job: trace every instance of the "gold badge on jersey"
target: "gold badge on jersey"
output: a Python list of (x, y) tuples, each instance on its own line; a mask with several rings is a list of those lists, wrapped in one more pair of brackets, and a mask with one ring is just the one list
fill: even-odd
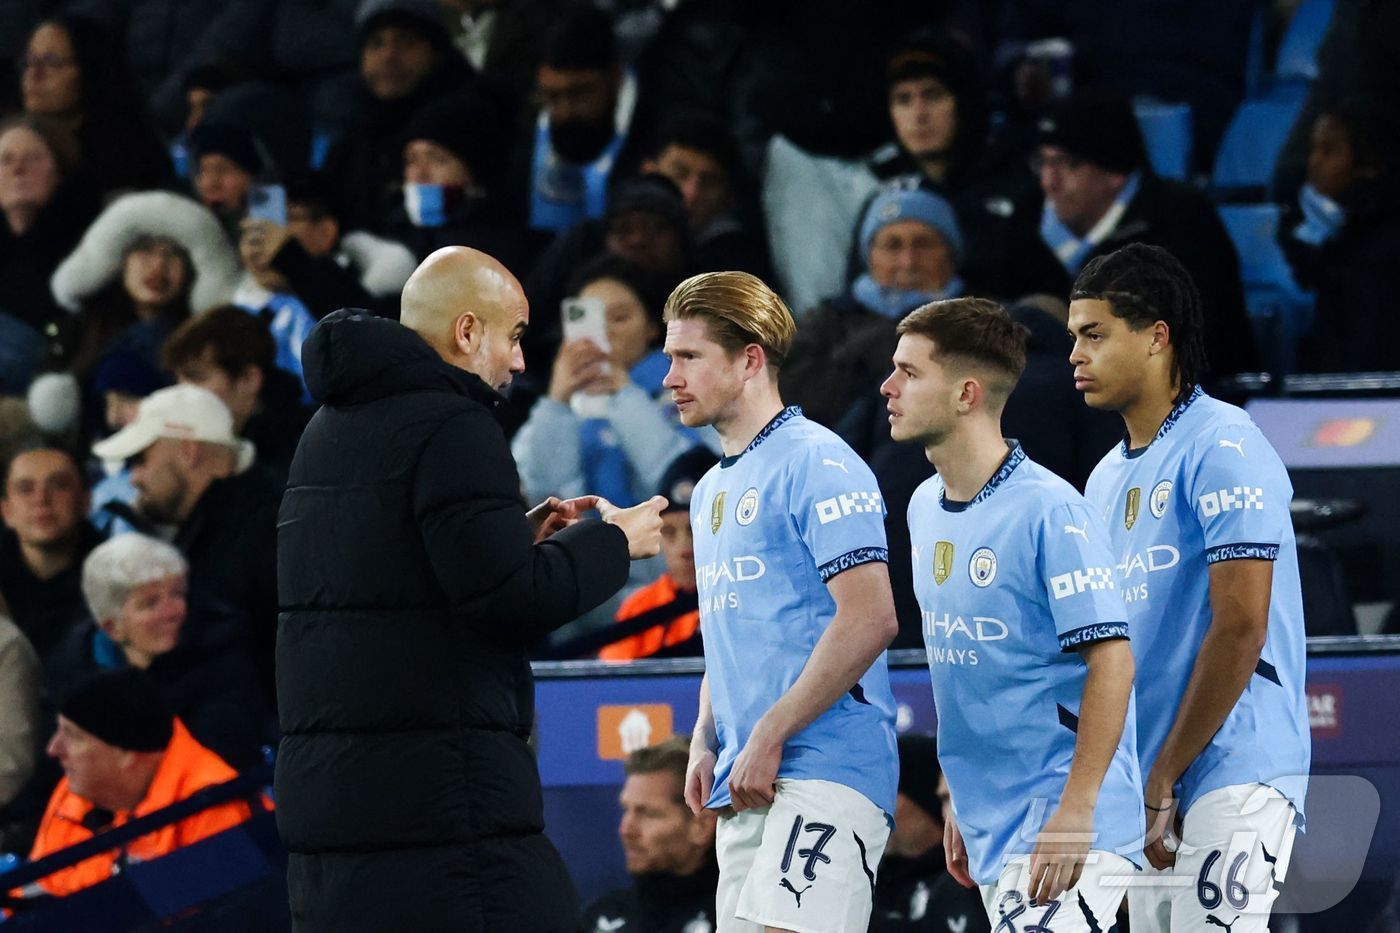
[(950, 576), (953, 565), (954, 547), (951, 541), (937, 541), (935, 545), (933, 567), (935, 583), (940, 586)]
[(1129, 530), (1133, 527), (1137, 520), (1140, 508), (1141, 487), (1132, 487), (1127, 492), (1125, 505), (1124, 518), (1125, 528)]
[(711, 525), (712, 533), (717, 533), (721, 526), (724, 516), (725, 491), (722, 491), (718, 493), (713, 501), (711, 511)]

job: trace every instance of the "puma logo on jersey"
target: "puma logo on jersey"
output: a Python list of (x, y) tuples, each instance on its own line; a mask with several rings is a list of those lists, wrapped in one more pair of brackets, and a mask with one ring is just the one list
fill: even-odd
[(626, 917), (621, 917), (614, 919), (604, 916), (600, 916), (597, 920), (595, 927), (595, 933), (612, 933), (623, 928), (626, 924)]
[(1220, 448), (1230, 448), (1234, 449), (1239, 453), (1241, 457), (1245, 456), (1243, 449), (1243, 437), (1239, 441), (1233, 442), (1228, 440), (1222, 439), (1218, 442)]
[(801, 906), (801, 896), (813, 886), (809, 884), (799, 891), (792, 886), (788, 879), (782, 878), (780, 881), (780, 887), (787, 889), (794, 894), (797, 904), (799, 910)]
[(849, 471), (844, 461), (844, 460), (839, 461), (827, 458), (823, 458), (822, 465), (826, 465), (835, 467), (839, 469), (843, 472), (849, 475)]
[(1234, 920), (1227, 924), (1214, 916), (1208, 914), (1206, 918), (1206, 924), (1221, 927), (1230, 933), (1234, 922), (1237, 922), (1238, 916)]
[(1077, 527), (1067, 523), (1064, 527), (1064, 533), (1078, 535), (1088, 541), (1087, 532), (1087, 521), (1083, 527)]

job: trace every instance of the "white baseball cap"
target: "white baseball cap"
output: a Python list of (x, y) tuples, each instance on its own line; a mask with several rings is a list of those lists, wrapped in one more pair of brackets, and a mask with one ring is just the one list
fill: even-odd
[(251, 466), (255, 458), (255, 448), (252, 443), (237, 436), (232, 415), (223, 401), (208, 389), (192, 385), (178, 384), (154, 392), (141, 401), (133, 421), (113, 435), (92, 445), (94, 454), (105, 461), (124, 461), (144, 451), (158, 439), (164, 438), (215, 443), (236, 449), (238, 453), (237, 472), (241, 473)]

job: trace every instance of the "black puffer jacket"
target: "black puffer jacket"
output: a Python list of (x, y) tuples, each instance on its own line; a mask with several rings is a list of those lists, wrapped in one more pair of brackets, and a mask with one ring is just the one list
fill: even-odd
[(279, 520), (279, 625), (276, 666), (283, 737), (275, 782), (279, 828), (291, 854), (288, 874), (292, 912), (299, 931), (571, 931), (578, 917), (575, 895), (560, 857), (543, 835), (542, 795), (535, 758), (527, 742), (534, 717), (533, 685), (526, 649), (537, 637), (599, 604), (625, 583), (629, 567), (625, 535), (617, 528), (591, 521), (576, 524), (536, 546), (518, 494), (520, 480), (492, 408), (500, 397), (477, 378), (444, 363), (413, 331), (364, 311), (337, 311), (314, 328), (302, 351), (308, 385), (323, 405), (310, 422), (293, 462)]

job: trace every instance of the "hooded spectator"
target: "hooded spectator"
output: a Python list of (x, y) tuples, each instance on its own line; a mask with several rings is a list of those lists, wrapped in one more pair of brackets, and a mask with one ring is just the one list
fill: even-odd
[(238, 276), (237, 257), (210, 211), (183, 197), (163, 192), (145, 192), (125, 196), (112, 203), (88, 229), (79, 245), (54, 272), (51, 289), (58, 304), (73, 313), (52, 347), (52, 355), (81, 377), (85, 377), (104, 353), (120, 343), (154, 358), (161, 341), (191, 314), (230, 300)]

